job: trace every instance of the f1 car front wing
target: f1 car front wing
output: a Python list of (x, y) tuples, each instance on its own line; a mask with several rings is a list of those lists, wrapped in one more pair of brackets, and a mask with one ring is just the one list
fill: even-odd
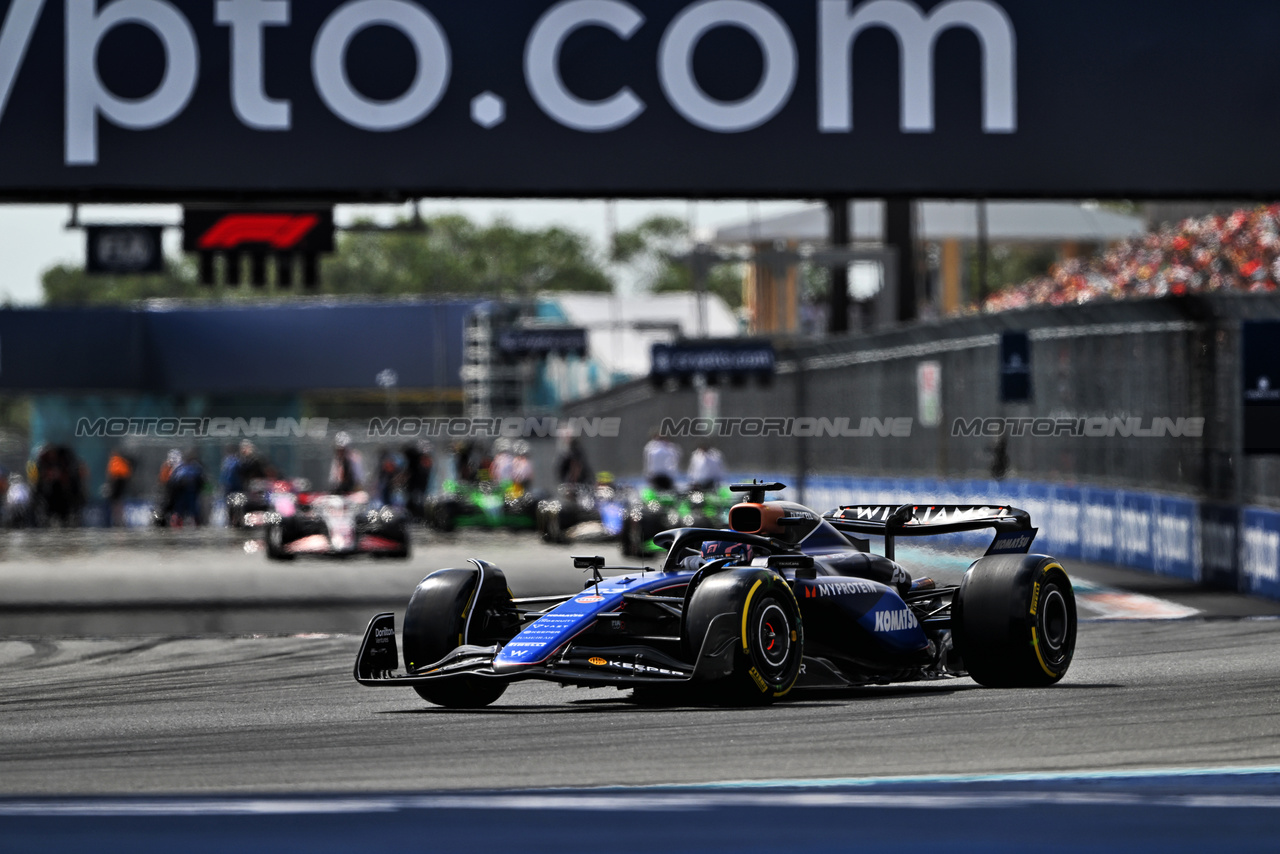
[(515, 681), (539, 679), (586, 687), (626, 686), (681, 683), (711, 680), (729, 675), (733, 665), (734, 643), (738, 638), (738, 615), (731, 612), (713, 617), (695, 664), (680, 661), (652, 647), (641, 645), (589, 647), (569, 642), (543, 663), (496, 669), (493, 662), (502, 646), (459, 646), (439, 661), (409, 673), (401, 673), (393, 613), (378, 614), (369, 623), (355, 664), (354, 677), (359, 684), (371, 687), (406, 687), (464, 675)]

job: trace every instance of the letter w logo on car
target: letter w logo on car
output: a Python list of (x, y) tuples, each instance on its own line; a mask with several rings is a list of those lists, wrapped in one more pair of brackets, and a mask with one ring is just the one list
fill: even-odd
[(286, 250), (294, 248), (319, 224), (319, 217), (313, 214), (229, 214), (218, 221), (199, 238), (199, 248), (203, 250), (220, 250), (233, 249), (249, 244), (266, 244), (277, 250)]

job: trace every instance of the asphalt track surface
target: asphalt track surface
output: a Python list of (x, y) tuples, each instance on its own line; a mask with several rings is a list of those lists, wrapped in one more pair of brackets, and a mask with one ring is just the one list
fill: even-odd
[[(1275, 773), (1146, 783), (1097, 792), (1097, 773), (1177, 769), (1280, 768), (1280, 622), (1275, 605), (1097, 567), (1067, 565), (1089, 593), (1139, 592), (1135, 612), (1195, 613), (1181, 619), (1084, 621), (1072, 670), (1060, 685), (1044, 690), (989, 691), (965, 679), (804, 695), (766, 709), (640, 708), (615, 689), (592, 691), (521, 682), (487, 711), (455, 712), (428, 706), (409, 690), (360, 688), (350, 674), (364, 619), (384, 602), (398, 608), (424, 572), (476, 553), (504, 565), (518, 596), (581, 587), (565, 555), (602, 549), (545, 547), (524, 537), (468, 535), (419, 547), (411, 564), (314, 562), (274, 567), (232, 535), (188, 532), (164, 540), (88, 539), (74, 531), (56, 540), (8, 541), (0, 565), (0, 850), (108, 850), (351, 850), (357, 842), (433, 840), (430, 850), (511, 850), (581, 850), (587, 831), (630, 829), (612, 850), (849, 850), (853, 826), (878, 850), (1154, 850), (1280, 850), (1280, 790)], [(916, 778), (928, 791), (902, 809), (852, 796), (905, 784), (867, 780)], [(614, 800), (510, 802), (510, 794), (562, 788), (620, 791)], [(741, 786), (770, 785), (769, 800), (705, 799), (706, 791), (741, 793)], [(946, 556), (914, 555), (943, 582), (963, 564)], [(473, 802), (397, 801), (395, 797), (485, 792)], [(171, 798), (157, 812), (125, 798)], [(653, 800), (651, 787), (695, 787)], [(803, 800), (815, 791), (836, 792), (844, 801)], [(949, 775), (984, 778), (976, 784), (944, 779)], [(1046, 775), (1034, 785), (1014, 774)]]

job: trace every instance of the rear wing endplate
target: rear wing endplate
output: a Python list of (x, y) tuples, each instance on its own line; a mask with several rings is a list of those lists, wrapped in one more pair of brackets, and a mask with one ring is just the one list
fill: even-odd
[(1021, 509), (1006, 505), (904, 505), (857, 505), (843, 506), (824, 514), (824, 519), (841, 532), (880, 536), (885, 539), (885, 556), (894, 559), (894, 538), (901, 536), (929, 536), (995, 528), (996, 535), (986, 554), (1024, 554), (1028, 552), (1038, 529), (1032, 528), (1029, 514)]

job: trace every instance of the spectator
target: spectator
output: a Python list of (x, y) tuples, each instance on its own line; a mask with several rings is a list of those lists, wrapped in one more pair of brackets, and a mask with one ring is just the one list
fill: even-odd
[(376, 487), (378, 500), (383, 506), (391, 506), (394, 502), (396, 489), (401, 484), (403, 467), (402, 462), (395, 452), (384, 447), (379, 452)]
[(204, 521), (200, 500), (206, 481), (203, 466), (199, 461), (197, 452), (193, 450), (187, 453), (180, 463), (171, 473), (168, 481), (172, 497), (171, 524), (181, 528), (187, 521), (196, 526), (202, 525)]
[(488, 467), (489, 471), (489, 479), (491, 483), (500, 484), (508, 483), (513, 481), (512, 472), (515, 456), (511, 451), (512, 447), (511, 442), (504, 438), (497, 438), (493, 444), (493, 456)]
[(423, 441), (416, 445), (405, 445), (402, 451), (405, 461), (405, 474), (406, 506), (412, 516), (420, 520), (425, 518), (425, 497), (429, 490), (431, 475), (433, 467), (432, 448), (429, 442)]
[(84, 477), (81, 464), (72, 450), (64, 446), (44, 446), (38, 453), (35, 465), (36, 479), (35, 493), (38, 510), (47, 522), (57, 521), (65, 527), (77, 524), (84, 501), (83, 488)]
[(232, 493), (244, 491), (244, 483), (240, 471), (240, 461), (236, 445), (227, 445), (224, 449), (224, 455), (220, 465), (219, 474), (219, 485), (222, 490), (224, 497)]
[(1249, 210), (1238, 210), (1227, 216), (1209, 216), (1164, 226), (1152, 233), (1118, 243), (1091, 260), (1069, 259), (1054, 265), (1046, 276), (1033, 279), (995, 293), (982, 305), (985, 311), (996, 312), (1036, 305), (1078, 304), (1096, 300), (1175, 296), (1222, 291), (1251, 292), (1274, 292), (1280, 279), (1280, 203)]
[(132, 461), (117, 448), (109, 456), (106, 474), (106, 493), (109, 509), (109, 524), (113, 527), (122, 527), (124, 523), (124, 499), (133, 476), (134, 469)]
[(704, 442), (699, 444), (690, 457), (688, 469), (688, 475), (691, 489), (707, 491), (716, 489), (724, 478), (723, 465), (723, 458), (720, 452), (708, 443)]
[(158, 475), (158, 482), (160, 493), (160, 506), (156, 514), (157, 523), (166, 527), (171, 521), (176, 509), (176, 482), (172, 476), (182, 464), (183, 459), (181, 451), (175, 448), (169, 451)]
[(341, 495), (348, 495), (361, 491), (365, 478), (362, 459), (358, 450), (350, 447), (351, 437), (345, 432), (339, 432), (335, 438), (333, 459), (329, 475), (329, 487), (331, 492)]
[(3, 510), (5, 527), (14, 528), (21, 528), (30, 527), (34, 524), (32, 495), (31, 490), (21, 474), (11, 474), (8, 478)]
[(653, 488), (663, 490), (670, 490), (675, 488), (675, 479), (679, 473), (680, 449), (663, 436), (655, 429), (651, 434), (650, 440), (644, 447), (644, 475)]
[(475, 482), (478, 478), (479, 472), (472, 459), (474, 450), (473, 443), (468, 441), (459, 441), (453, 444), (453, 456), (455, 479), (460, 482)]
[(274, 473), (271, 466), (258, 452), (254, 444), (248, 440), (242, 440), (239, 446), (238, 463), (238, 471), (242, 490), (248, 488), (252, 481), (270, 478)]
[(514, 443), (512, 448), (513, 454), (510, 470), (510, 481), (525, 491), (531, 486), (534, 478), (533, 466), (528, 456), (529, 446), (527, 442), (521, 440)]
[(567, 442), (562, 448), (556, 465), (559, 482), (563, 484), (574, 485), (582, 485), (589, 484), (592, 479), (592, 474), (580, 442), (577, 437), (570, 437)]

